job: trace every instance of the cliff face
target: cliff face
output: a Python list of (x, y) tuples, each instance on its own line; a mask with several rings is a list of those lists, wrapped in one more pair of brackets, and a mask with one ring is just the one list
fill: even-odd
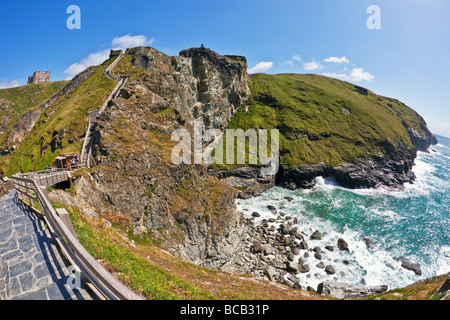
[[(339, 80), (316, 75), (283, 74), (277, 75), (255, 74), (250, 79), (251, 95), (247, 109), (242, 108), (236, 112), (228, 127), (232, 129), (241, 128), (245, 130), (253, 128), (280, 129), (280, 170), (274, 179), (291, 189), (313, 187), (317, 176), (332, 176), (343, 186), (354, 188), (369, 188), (383, 186), (400, 189), (406, 183), (414, 182), (415, 176), (411, 170), (418, 151), (426, 151), (430, 145), (437, 143), (436, 139), (429, 131), (423, 118), (413, 110), (397, 100), (377, 95), (364, 88)], [(255, 195), (254, 188), (263, 191), (266, 187), (258, 185), (261, 181), (251, 184), (248, 178), (244, 177), (236, 167), (231, 165), (223, 166), (214, 166), (217, 176), (224, 176), (223, 170), (228, 172), (228, 179), (233, 176), (233, 183), (242, 187), (241, 196)], [(273, 185), (273, 181), (268, 180), (266, 186)]]
[(48, 83), (32, 84), (19, 87), (4, 89), (0, 89), (0, 155), (5, 155), (9, 154), (20, 145), (23, 140), (29, 133), (32, 129), (34, 125), (41, 115), (41, 110), (37, 107), (58, 91), (63, 88), (66, 83), (65, 81), (57, 81)]
[(169, 57), (152, 48), (139, 47), (128, 50), (112, 73), (131, 75), (130, 79), (119, 95), (107, 107), (101, 116), (95, 130), (93, 156), (95, 165), (91, 171), (82, 173), (75, 181), (75, 194), (84, 207), (97, 212), (106, 219), (124, 225), (142, 236), (156, 242), (164, 248), (187, 260), (216, 269), (226, 263), (234, 254), (244, 232), (242, 214), (236, 211), (235, 202), (237, 191), (229, 185), (209, 175), (204, 165), (176, 165), (171, 162), (171, 150), (177, 143), (171, 140), (172, 131), (182, 128), (191, 131), (194, 119), (201, 119), (206, 128), (224, 128), (236, 107), (244, 103), (249, 93), (245, 63), (233, 61), (204, 48), (198, 48), (182, 51), (178, 57)]
[[(248, 85), (245, 58), (234, 60), (218, 54), (206, 48), (193, 48), (181, 51), (179, 56), (170, 57), (152, 48), (137, 47), (130, 49), (126, 53), (131, 61), (132, 68), (141, 68), (144, 72), (138, 81), (154, 95), (153, 108), (160, 109), (168, 105), (175, 107), (180, 112), (181, 120), (187, 126), (191, 128), (195, 119), (202, 120), (205, 129), (213, 128), (224, 129), (237, 107), (245, 103), (250, 93)], [(126, 74), (127, 68), (123, 68), (124, 74)]]

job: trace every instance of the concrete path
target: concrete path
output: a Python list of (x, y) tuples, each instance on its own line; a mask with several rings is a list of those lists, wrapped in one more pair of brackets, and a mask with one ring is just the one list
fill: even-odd
[(21, 205), (17, 198), (17, 192), (13, 189), (10, 193), (0, 198), (0, 300), (53, 300), (92, 299), (83, 288), (71, 290), (67, 284), (74, 278), (69, 278), (68, 265), (58, 250), (54, 240), (42, 220), (38, 219), (34, 214)]

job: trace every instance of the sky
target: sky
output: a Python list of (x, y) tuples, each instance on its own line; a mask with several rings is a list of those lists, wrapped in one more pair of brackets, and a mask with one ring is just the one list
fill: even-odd
[[(450, 0), (280, 0), (276, 1), (258, 0), (197, 1), (97, 0), (58, 0), (22, 1), (2, 2), (0, 13), (0, 88), (25, 85), (28, 77), (35, 71), (51, 70), (51, 80), (70, 79), (90, 65), (100, 64), (107, 58), (111, 49), (123, 49), (140, 45), (151, 46), (169, 55), (178, 55), (180, 50), (203, 45), (219, 53), (242, 55), (247, 58), (249, 73), (263, 72), (272, 74), (288, 72), (293, 73), (314, 73), (337, 78), (365, 87), (378, 94), (398, 99), (412, 108), (425, 118), (432, 132), (450, 137)], [(79, 8), (79, 18), (73, 10), (68, 10), (73, 4)], [(79, 21), (79, 29), (71, 27)], [(377, 10), (369, 10), (375, 5)]]

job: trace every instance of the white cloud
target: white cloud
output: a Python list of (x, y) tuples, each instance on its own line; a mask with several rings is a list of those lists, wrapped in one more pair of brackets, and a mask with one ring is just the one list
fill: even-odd
[(281, 64), (283, 65), (287, 65), (294, 66), (294, 62), (293, 60), (301, 62), (300, 61), (302, 60), (300, 56), (299, 55), (295, 55), (293, 56), (292, 56), (291, 60), (286, 60)]
[(312, 62), (305, 62), (303, 65), (303, 67), (304, 69), (312, 71), (313, 70), (322, 69), (323, 67), (320, 63), (315, 61), (310, 61)]
[(98, 65), (102, 63), (109, 58), (110, 50), (111, 49), (108, 49), (100, 51), (91, 54), (86, 58), (82, 59), (80, 62), (74, 63), (63, 72), (67, 76), (66, 80), (70, 80), (71, 79), (78, 74), (83, 71), (90, 66), (94, 65)]
[(331, 57), (324, 59), (325, 62), (341, 64), (344, 63), (349, 63), (350, 61), (344, 56), (340, 58), (336, 57)]
[(374, 76), (368, 72), (365, 72), (363, 68), (353, 68), (349, 76), (350, 80), (358, 82), (360, 81), (364, 81), (371, 82), (374, 78)]
[(333, 78), (346, 79), (347, 81), (348, 75), (344, 73), (340, 74), (334, 73), (322, 73), (323, 76), (331, 77)]
[(20, 81), (16, 80), (13, 80), (3, 79), (1, 80), (0, 81), (0, 89), (10, 88), (19, 86), (21, 85)]
[(249, 69), (248, 68), (248, 73), (252, 74), (253, 73), (259, 73), (267, 71), (273, 67), (273, 62), (267, 62), (263, 61), (263, 62), (258, 63), (253, 67)]
[(147, 36), (141, 35), (132, 36), (129, 34), (119, 37), (115, 37), (112, 41), (112, 46), (116, 49), (124, 49), (141, 46), (149, 46), (154, 42), (154, 38), (147, 40)]
[(371, 74), (369, 72), (365, 72), (363, 68), (353, 68), (350, 73), (351, 74), (341, 73), (340, 74), (334, 73), (323, 73), (322, 75), (330, 77), (337, 78), (348, 81), (360, 82), (362, 81), (371, 82), (375, 77)]
[(434, 118), (430, 118), (425, 116), (424, 118), (430, 131), (433, 133), (447, 137), (450, 137), (450, 122), (439, 120)]
[[(67, 76), (65, 80), (69, 80), (90, 66), (94, 65), (98, 65), (102, 63), (109, 58), (110, 50), (112, 49), (105, 49), (91, 54), (87, 57), (78, 62), (74, 63), (67, 68), (63, 73)], [(143, 46), (147, 46), (151, 45), (154, 41), (154, 39), (147, 39), (147, 37), (143, 35), (137, 35), (133, 36), (129, 34), (119, 37), (114, 37), (111, 44), (114, 50), (120, 49), (124, 50), (131, 47)], [(103, 47), (104, 43), (100, 46)]]

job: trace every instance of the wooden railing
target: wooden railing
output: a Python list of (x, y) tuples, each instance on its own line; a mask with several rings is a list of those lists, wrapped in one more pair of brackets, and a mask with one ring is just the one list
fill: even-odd
[[(80, 163), (73, 164), (67, 169), (58, 169), (54, 168), (46, 170), (24, 173), (19, 173), (11, 177), (15, 187), (19, 194), (19, 199), (45, 220), (52, 234), (64, 255), (72, 265), (77, 266), (84, 276), (88, 279), (87, 283), (98, 298), (106, 300), (142, 300), (142, 297), (138, 295), (122, 283), (104, 268), (95, 258), (91, 256), (78, 240), (71, 227), (67, 225), (52, 206), (47, 197), (47, 187), (70, 179), (70, 174), (73, 170), (83, 168), (90, 167), (89, 160), (91, 155), (92, 141), (92, 124), (95, 119), (90, 119), (83, 145), (82, 154)], [(117, 78), (118, 83), (107, 99), (99, 110), (95, 117), (101, 114), (106, 107), (108, 102), (117, 94), (127, 81), (126, 76)], [(123, 51), (105, 71), (106, 75), (110, 77), (109, 71), (118, 63), (123, 54)], [(34, 202), (38, 203), (42, 212), (34, 208)], [(25, 202), (27, 197), (30, 203)]]
[[(45, 171), (23, 174), (17, 174), (11, 177), (16, 189), (20, 195), (19, 198), (25, 205), (33, 207), (33, 201), (37, 202), (42, 210), (41, 214), (64, 255), (72, 265), (77, 266), (83, 275), (88, 279), (87, 283), (98, 298), (104, 300), (141, 300), (142, 298), (122, 283), (110, 273), (93, 257), (89, 253), (81, 244), (68, 226), (63, 221), (51, 204), (46, 195), (46, 188), (37, 182), (36, 176), (41, 175), (67, 173), (67, 171), (59, 171), (45, 170)], [(26, 196), (30, 199), (30, 205), (25, 201)]]
[(107, 77), (118, 82), (117, 84), (100, 108), (93, 119), (89, 118), (88, 127), (85, 136), (82, 148), (81, 157), (81, 162), (84, 167), (90, 168), (90, 160), (92, 153), (92, 133), (93, 129), (92, 125), (96, 122), (96, 118), (104, 111), (107, 106), (109, 101), (118, 95), (120, 91), (124, 86), (128, 79), (126, 76), (112, 75), (110, 72), (117, 64), (125, 53), (122, 50), (118, 57), (105, 70), (103, 74)]

